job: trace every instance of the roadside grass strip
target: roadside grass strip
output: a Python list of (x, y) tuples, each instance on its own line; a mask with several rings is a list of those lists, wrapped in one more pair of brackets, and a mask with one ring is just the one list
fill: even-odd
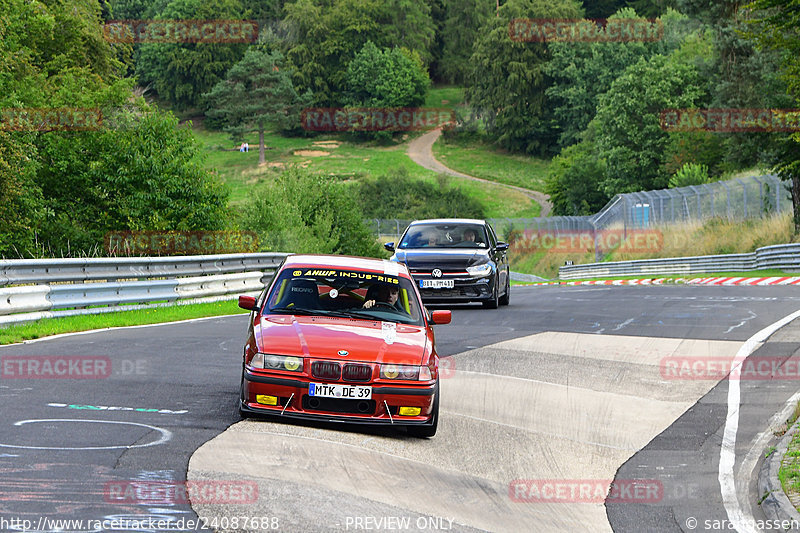
[(53, 335), (110, 328), (153, 324), (180, 321), (184, 320), (246, 313), (239, 308), (237, 300), (226, 300), (216, 302), (181, 305), (172, 305), (154, 308), (121, 311), (102, 314), (91, 314), (58, 318), (46, 318), (32, 322), (7, 326), (0, 328), (0, 345), (15, 343)]
[(794, 434), (789, 444), (786, 452), (781, 460), (781, 464), (778, 473), (778, 478), (785, 493), (794, 507), (800, 511), (800, 430)]

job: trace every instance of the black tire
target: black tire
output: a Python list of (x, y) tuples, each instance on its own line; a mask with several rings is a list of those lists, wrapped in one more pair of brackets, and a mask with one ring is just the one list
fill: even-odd
[(493, 296), (491, 300), (483, 302), (483, 307), (490, 309), (497, 309), (499, 305), (499, 290), (498, 286), (499, 282), (499, 277), (495, 280), (493, 292)]
[(503, 306), (505, 306), (509, 305), (510, 301), (510, 277), (507, 276), (507, 280), (505, 290), (505, 292), (503, 296), (499, 298), (499, 304)]
[(244, 368), (242, 374), (240, 385), (240, 393), (238, 407), (238, 412), (241, 419), (246, 419), (250, 417), (249, 413), (243, 409), (244, 403)]
[(439, 384), (437, 379), (437, 381), (434, 392), (435, 396), (433, 409), (431, 419), (432, 417), (432, 424), (421, 426), (408, 426), (408, 434), (415, 437), (424, 438), (429, 438), (434, 436), (437, 432), (439, 415)]

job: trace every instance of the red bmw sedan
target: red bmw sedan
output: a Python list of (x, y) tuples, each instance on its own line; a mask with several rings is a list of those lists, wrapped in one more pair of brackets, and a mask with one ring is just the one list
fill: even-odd
[(429, 438), (436, 433), (439, 415), (439, 358), (436, 352), (432, 325), (450, 323), (451, 311), (440, 310), (430, 313), (422, 306), (419, 293), (406, 267), (391, 261), (343, 256), (296, 255), (288, 257), (278, 270), (270, 285), (259, 298), (244, 296), (239, 297), (239, 306), (251, 311), (248, 339), (244, 348), (239, 412), (244, 416), (259, 414), (302, 419), (362, 424), (405, 426), (410, 434)]

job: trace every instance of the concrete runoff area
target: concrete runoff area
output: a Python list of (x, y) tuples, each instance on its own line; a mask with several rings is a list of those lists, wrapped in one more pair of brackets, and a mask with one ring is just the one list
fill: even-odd
[(192, 505), (199, 516), (276, 516), (285, 531), (320, 531), (365, 529), (366, 519), (379, 530), (410, 523), (409, 530), (570, 531), (611, 531), (604, 504), (576, 497), (554, 498), (543, 502), (513, 501), (515, 480), (600, 483), (613, 481), (618, 468), (710, 391), (718, 380), (665, 379), (663, 365), (666, 358), (709, 358), (732, 361), (742, 342), (556, 332), (543, 332), (456, 354), (453, 376), (441, 381), (441, 414), (437, 436), (429, 440), (408, 437), (403, 430), (345, 428), (333, 425), (286, 423), (259, 420), (239, 422), (198, 449), (190, 460), (187, 479), (240, 479), (257, 481), (261, 492), (257, 502), (246, 506)]

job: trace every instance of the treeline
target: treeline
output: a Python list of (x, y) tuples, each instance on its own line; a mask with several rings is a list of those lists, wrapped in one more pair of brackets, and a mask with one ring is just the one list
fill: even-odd
[[(554, 202), (554, 214), (586, 214), (596, 212), (616, 193), (701, 184), (759, 165), (783, 168), (798, 144), (785, 135), (770, 133), (667, 132), (660, 126), (661, 112), (669, 108), (793, 108), (798, 94), (789, 94), (786, 74), (792, 70), (791, 50), (785, 38), (771, 40), (774, 46), (759, 46), (772, 32), (768, 24), (752, 24), (769, 15), (779, 22), (796, 11), (797, 0), (762, 0), (754, 11), (746, 0), (432, 0), (176, 0), (151, 3), (140, 0), (111, 0), (111, 12), (118, 18), (254, 18), (263, 28), (257, 47), (280, 58), (295, 92), (317, 106), (420, 106), (430, 82), (464, 85), (467, 103), (457, 128), (448, 135), (477, 136), (507, 150), (548, 158), (557, 156), (546, 187)], [(140, 83), (150, 85), (160, 96), (178, 108), (213, 108), (213, 100), (203, 97), (243, 55), (243, 45), (218, 45), (213, 51), (200, 45), (144, 44), (135, 50), (130, 65)], [(652, 18), (662, 30), (658, 39), (622, 42), (529, 42), (513, 37), (508, 24), (517, 19), (580, 19), (584, 17), (616, 19)]]
[[(202, 165), (202, 153), (190, 130), (163, 108), (205, 114), (207, 126), (227, 129), (234, 136), (266, 128), (302, 135), (295, 116), (301, 106), (421, 106), (431, 83), (464, 84), (467, 103), (454, 135), (477, 136), (508, 150), (555, 158), (547, 186), (559, 215), (596, 212), (614, 193), (696, 183), (761, 163), (777, 166), (787, 177), (800, 173), (797, 138), (771, 133), (665, 132), (658, 121), (665, 108), (796, 108), (799, 0), (755, 0), (761, 11), (747, 11), (740, 0), (610, 0), (586, 2), (575, 0), (33, 0), (0, 0), (0, 106), (4, 113), (43, 108), (100, 109), (102, 122), (84, 131), (47, 131), (41, 128), (0, 127), (0, 256), (102, 254), (103, 237), (108, 231), (259, 229), (264, 245), (275, 249), (295, 241), (308, 251), (378, 254), (363, 227), (344, 227), (371, 213), (420, 212), (419, 198), (427, 197), (438, 215), (480, 215), (478, 207), (443, 183), (431, 189), (400, 176), (359, 184), (333, 183), (299, 172), (289, 173), (236, 214), (228, 210), (226, 188)], [(653, 42), (545, 43), (512, 39), (508, 24), (515, 19), (605, 17), (630, 18), (638, 16), (659, 17), (664, 37)], [(103, 24), (118, 19), (258, 20), (262, 29), (255, 43), (119, 43), (103, 38)], [(145, 102), (144, 93), (154, 97), (161, 107)]]

